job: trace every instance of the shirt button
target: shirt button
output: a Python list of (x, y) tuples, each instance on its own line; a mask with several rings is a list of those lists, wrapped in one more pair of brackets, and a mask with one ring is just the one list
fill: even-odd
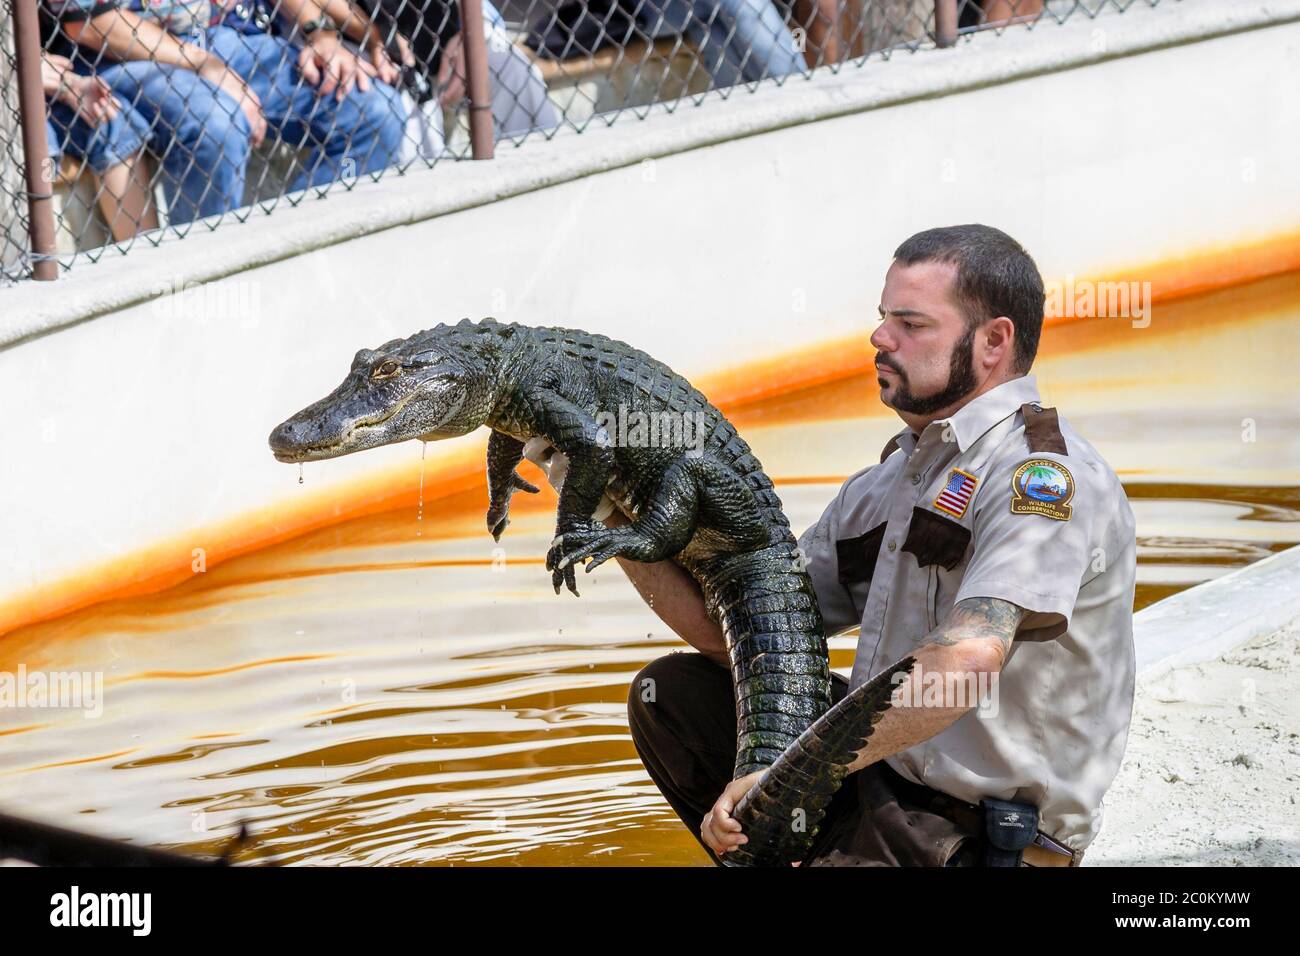
[(918, 485), (922, 480), (920, 474), (914, 474), (911, 480), (914, 485)]
[(890, 552), (896, 551), (896, 541), (892, 539), (888, 543), (887, 547)]

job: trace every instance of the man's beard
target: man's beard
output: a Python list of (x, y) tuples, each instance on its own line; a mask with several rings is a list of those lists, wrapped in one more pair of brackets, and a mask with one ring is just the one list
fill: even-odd
[[(890, 368), (898, 375), (899, 380), (892, 398), (885, 403), (898, 411), (921, 415), (929, 414), (949, 406), (963, 398), (977, 387), (973, 367), (973, 351), (974, 327), (968, 325), (963, 337), (953, 348), (947, 385), (939, 392), (931, 396), (917, 397), (911, 391), (906, 373), (885, 353), (878, 354), (876, 360), (877, 364)], [(877, 379), (883, 387), (887, 384), (883, 379)]]

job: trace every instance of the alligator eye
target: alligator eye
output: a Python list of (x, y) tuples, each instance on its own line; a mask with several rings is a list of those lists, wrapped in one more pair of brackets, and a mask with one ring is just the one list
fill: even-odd
[(392, 376), (398, 371), (399, 367), (398, 363), (391, 360), (387, 360), (376, 367), (372, 373), (372, 377), (379, 378)]

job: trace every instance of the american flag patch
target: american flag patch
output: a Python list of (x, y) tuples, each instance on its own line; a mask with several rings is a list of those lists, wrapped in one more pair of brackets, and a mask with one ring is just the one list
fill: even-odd
[(934, 502), (934, 506), (940, 510), (957, 518), (962, 518), (974, 494), (978, 481), (976, 477), (959, 469), (953, 469), (944, 488)]

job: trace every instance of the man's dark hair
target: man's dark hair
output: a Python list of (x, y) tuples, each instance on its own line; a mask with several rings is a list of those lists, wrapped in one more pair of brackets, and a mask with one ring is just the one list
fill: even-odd
[(1034, 261), (1018, 242), (1002, 231), (982, 224), (966, 224), (930, 229), (913, 235), (900, 245), (893, 256), (906, 266), (929, 261), (950, 263), (956, 266), (953, 294), (957, 304), (965, 313), (969, 329), (996, 316), (1010, 317), (1015, 329), (1015, 353), (1012, 370), (1023, 375), (1033, 366), (1041, 334), (1045, 301), (1044, 283)]

